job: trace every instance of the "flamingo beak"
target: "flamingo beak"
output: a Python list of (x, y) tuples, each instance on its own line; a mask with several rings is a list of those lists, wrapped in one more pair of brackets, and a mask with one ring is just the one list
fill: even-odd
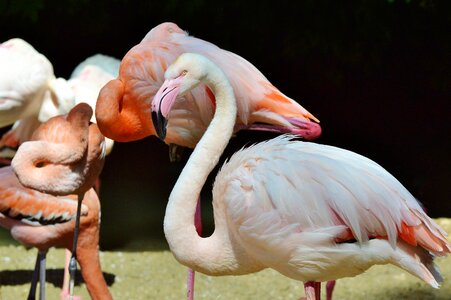
[(171, 110), (179, 93), (181, 83), (183, 79), (183, 75), (182, 75), (174, 79), (166, 79), (163, 84), (157, 92), (152, 102), (151, 109), (152, 121), (156, 131), (157, 135), (161, 140), (165, 140), (167, 131), (168, 117)]

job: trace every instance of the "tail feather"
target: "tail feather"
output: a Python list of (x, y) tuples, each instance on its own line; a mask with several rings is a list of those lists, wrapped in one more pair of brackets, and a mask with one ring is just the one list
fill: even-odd
[(397, 246), (395, 252), (395, 259), (392, 263), (407, 271), (413, 275), (418, 277), (426, 282), (435, 288), (439, 288), (441, 283), (443, 282), (443, 278), (438, 267), (434, 262), (434, 255), (420, 246), (414, 247), (402, 241), (398, 241)]
[(265, 98), (258, 101), (256, 106), (257, 110), (267, 110), (275, 112), (287, 118), (298, 118), (303, 121), (312, 120), (319, 123), (319, 120), (298, 103), (290, 98), (286, 96), (279, 91), (275, 87), (274, 90), (267, 94), (265, 94)]

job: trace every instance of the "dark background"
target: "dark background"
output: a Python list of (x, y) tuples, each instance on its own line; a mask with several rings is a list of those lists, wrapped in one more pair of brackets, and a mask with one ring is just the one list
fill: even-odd
[[(317, 141), (352, 150), (375, 160), (400, 180), (424, 205), (432, 217), (451, 217), (450, 186), (450, 111), (448, 103), (451, 98), (451, 1), (424, 0), (336, 1), (212, 1), (196, 0), (138, 1), (110, 0), (34, 1), (0, 0), (0, 42), (17, 36), (25, 39), (53, 63), (56, 76), (67, 78), (78, 63), (96, 52), (122, 58), (129, 49), (138, 43), (150, 29), (164, 21), (172, 21), (191, 34), (243, 56), (260, 69), (272, 83), (301, 104), (321, 120), (324, 135)], [(167, 197), (184, 163), (169, 164), (167, 146), (153, 137), (141, 141), (116, 145), (105, 166), (102, 176), (102, 248), (137, 247), (146, 239), (161, 239), (163, 218)], [(229, 145), (225, 157), (248, 143), (270, 138), (274, 135), (252, 132), (243, 132)], [(211, 231), (211, 182), (207, 182), (203, 199), (204, 220)]]

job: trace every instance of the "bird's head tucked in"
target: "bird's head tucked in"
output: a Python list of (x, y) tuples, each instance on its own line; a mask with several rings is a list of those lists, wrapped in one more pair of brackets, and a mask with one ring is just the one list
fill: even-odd
[(74, 194), (84, 192), (91, 188), (103, 167), (105, 155), (105, 141), (96, 124), (91, 124), (90, 119), (93, 113), (91, 107), (85, 103), (80, 103), (67, 114), (51, 118), (40, 126), (34, 133), (31, 141), (23, 143), (19, 148), (11, 164), (21, 184), (39, 191), (56, 195)]

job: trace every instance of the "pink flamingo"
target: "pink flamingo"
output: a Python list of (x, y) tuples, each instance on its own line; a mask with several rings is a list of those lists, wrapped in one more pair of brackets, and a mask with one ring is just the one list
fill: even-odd
[[(81, 246), (77, 247), (81, 208), (84, 195), (92, 187), (94, 182), (98, 177), (103, 167), (105, 155), (105, 143), (104, 138), (94, 123), (90, 125), (89, 121), (93, 113), (91, 107), (84, 102), (74, 107), (67, 116), (60, 116), (52, 118), (38, 128), (34, 134), (32, 140), (24, 143), (20, 146), (12, 161), (12, 166), (21, 184), (29, 188), (59, 196), (73, 194), (78, 194), (78, 205), (73, 234), (72, 256), (69, 268), (71, 274), (70, 287), (70, 298), (72, 298), (76, 265), (75, 259), (79, 248), (85, 243), (81, 240)], [(108, 289), (103, 289), (99, 286), (94, 289), (101, 289), (99, 299), (111, 299)], [(82, 251), (79, 258), (80, 262), (85, 259)], [(91, 267), (86, 267), (86, 272), (92, 272)]]
[[(200, 51), (221, 66), (231, 80), (238, 102), (238, 113), (234, 132), (242, 129), (271, 131), (296, 134), (308, 139), (317, 138), (322, 131), (318, 120), (300, 105), (282, 93), (268, 81), (262, 73), (244, 58), (216, 46), (206, 41), (189, 36), (174, 23), (163, 23), (152, 29), (141, 42), (130, 50), (122, 60), (118, 78), (105, 85), (99, 95), (96, 108), (96, 118), (100, 129), (105, 136), (117, 141), (127, 142), (140, 139), (155, 134), (155, 130), (149, 117), (151, 102), (156, 92), (163, 82), (165, 69), (182, 53), (189, 51)], [(183, 96), (185, 100), (177, 103), (172, 111), (168, 126), (168, 133), (165, 141), (170, 147), (170, 157), (172, 161), (178, 158), (177, 145), (193, 148), (205, 131), (213, 116), (215, 105), (214, 95), (206, 85), (202, 85)], [(194, 273), (189, 270), (188, 299), (192, 299), (193, 291)], [(195, 222), (201, 232), (200, 219)], [(195, 215), (200, 218), (200, 211)]]
[(435, 256), (444, 256), (451, 252), (451, 245), (446, 238), (446, 234), (424, 211), (417, 201), (391, 174), (374, 162), (355, 153), (335, 147), (293, 140), (294, 135), (282, 136), (244, 149), (234, 154), (217, 175), (213, 189), (213, 202), (215, 225), (214, 233), (208, 238), (198, 237), (193, 221), (198, 197), (207, 177), (217, 163), (233, 133), (237, 111), (237, 102), (227, 76), (212, 61), (198, 54), (184, 53), (165, 71), (166, 80), (152, 102), (152, 116), (158, 134), (164, 141), (167, 121), (178, 95), (183, 95), (201, 83), (207, 84), (216, 96), (216, 110), (213, 120), (197, 145), (173, 188), (167, 205), (164, 223), (164, 231), (172, 253), (180, 263), (208, 275), (241, 275), (259, 271), (265, 268), (272, 268), (286, 276), (304, 282), (307, 300), (320, 299), (319, 282), (357, 275), (376, 264), (394, 264), (437, 288), (443, 279), (433, 260)]
[[(40, 290), (40, 299), (45, 299), (45, 257), (49, 248), (56, 247), (71, 249), (73, 240), (75, 219), (77, 208), (76, 195), (57, 197), (26, 188), (20, 184), (10, 166), (0, 169), (0, 226), (10, 230), (12, 237), (27, 247), (36, 247), (39, 252), (36, 267), (33, 274), (32, 287), (27, 299), (35, 299), (36, 284), (39, 275), (41, 281)], [(105, 299), (105, 295), (109, 295), (108, 288), (101, 271), (98, 250), (100, 223), (99, 217), (100, 209), (100, 202), (94, 190), (90, 189), (84, 196), (80, 222), (79, 243), (77, 250), (77, 256), (80, 263), (82, 274), (89, 292), (93, 299)], [(68, 290), (62, 289), (61, 299), (68, 299)]]
[[(164, 23), (152, 29), (141, 42), (130, 50), (122, 59), (118, 78), (107, 83), (100, 92), (96, 107), (96, 117), (101, 133), (114, 140), (124, 142), (138, 140), (156, 133), (149, 117), (151, 103), (154, 95), (163, 82), (165, 69), (182, 53), (197, 50), (217, 63), (231, 80), (238, 103), (237, 124), (234, 130), (247, 129), (272, 131), (297, 134), (307, 139), (314, 139), (320, 135), (321, 129), (316, 118), (296, 102), (283, 94), (267, 80), (261, 72), (242, 57), (218, 47), (208, 42), (189, 36), (176, 25), (172, 23)], [(212, 118), (215, 106), (214, 96), (207, 86), (201, 85), (183, 96), (187, 100), (176, 103), (168, 124), (168, 132), (165, 143), (193, 148), (201, 137)]]
[[(55, 79), (52, 65), (45, 56), (37, 52), (33, 47), (23, 40), (15, 38), (0, 44), (0, 60), (5, 67), (0, 72), (0, 94), (15, 95), (11, 100), (7, 96), (0, 105), (0, 124), (7, 125), (15, 121), (11, 129), (3, 135), (0, 141), (0, 162), (5, 165), (9, 165), (10, 161), (19, 145), (26, 141), (30, 140), (33, 133), (41, 123), (55, 116), (68, 113), (73, 106), (84, 101), (94, 108), (98, 94), (102, 86), (117, 75), (119, 66), (119, 60), (102, 54), (97, 54), (88, 58), (77, 66), (69, 80), (61, 78)], [(62, 294), (68, 294), (68, 275), (65, 271), (62, 290)], [(106, 154), (110, 153), (113, 146), (113, 140), (106, 139)], [(23, 105), (7, 105), (14, 100)], [(100, 181), (96, 180), (96, 188), (99, 192)], [(66, 261), (72, 254), (67, 249)], [(90, 120), (95, 122), (94, 115)]]

